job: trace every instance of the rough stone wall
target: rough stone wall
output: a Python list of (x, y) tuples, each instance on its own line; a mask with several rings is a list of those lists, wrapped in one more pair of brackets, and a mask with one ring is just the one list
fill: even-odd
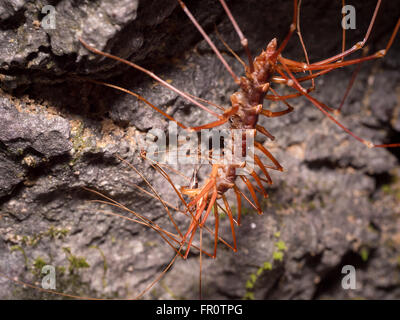
[[(134, 183), (146, 188), (143, 178), (114, 157), (118, 153), (141, 171), (167, 201), (178, 204), (175, 194), (162, 177), (137, 156), (134, 141), (153, 128), (166, 129), (168, 124), (164, 118), (129, 95), (76, 79), (77, 75), (121, 85), (138, 93), (186, 124), (199, 125), (214, 119), (141, 73), (109, 60), (89, 54), (76, 40), (81, 37), (100, 49), (131, 60), (150, 69), (182, 90), (226, 106), (236, 88), (231, 78), (174, 0), (164, 1), (40, 1), (11, 0), (0, 2), (0, 273), (39, 285), (41, 267), (45, 264), (55, 265), (57, 273), (57, 291), (88, 297), (115, 298), (132, 298), (152, 282), (174, 256), (174, 252), (153, 230), (112, 215), (124, 211), (89, 201), (100, 198), (81, 188), (86, 186), (100, 191), (173, 232), (163, 205), (135, 188)], [(259, 299), (380, 298), (400, 298), (400, 254), (400, 183), (399, 152), (395, 150), (368, 149), (343, 132), (303, 98), (292, 100), (296, 111), (284, 117), (263, 120), (262, 124), (277, 137), (264, 143), (285, 168), (285, 172), (270, 172), (275, 183), (267, 188), (270, 198), (263, 201), (263, 216), (258, 215), (245, 205), (241, 226), (237, 228), (238, 252), (233, 252), (220, 243), (216, 260), (203, 257), (203, 298), (238, 299), (245, 297)], [(389, 54), (382, 60), (364, 63), (339, 119), (356, 133), (375, 142), (400, 142), (400, 58), (400, 42), (397, 38)], [(274, 36), (281, 42), (291, 21), (292, 1), (249, 0), (227, 2), (249, 40), (251, 51), (256, 55)], [(301, 14), (302, 34), (312, 62), (341, 52), (340, 2), (304, 0)], [(144, 296), (149, 299), (198, 298), (199, 255), (194, 249), (186, 261), (179, 259), (157, 285)], [(217, 1), (187, 1), (190, 8), (221, 49), (226, 51), (214, 31), (214, 23), (227, 43), (244, 58), (238, 39)], [(354, 68), (350, 67), (335, 71), (318, 79), (314, 96), (329, 106), (338, 107)], [(368, 43), (370, 53), (384, 47), (400, 13), (396, 1), (385, 1)], [(347, 47), (362, 39), (376, 2), (354, 0), (357, 11), (357, 29), (347, 33)], [(19, 285), (0, 277), (0, 297), (4, 299), (25, 298), (61, 298)], [(357, 290), (341, 289), (342, 265), (353, 264), (357, 270)], [(41, 9), (46, 3), (56, 7), (56, 30), (45, 30), (40, 27)], [(284, 52), (285, 57), (304, 60), (298, 41), (295, 35)], [(220, 234), (231, 242), (229, 220), (221, 219)], [(226, 58), (238, 74), (242, 73), (241, 65), (227, 54)], [(206, 237), (204, 243), (207, 252), (212, 250), (212, 239)], [(184, 216), (176, 215), (179, 225), (187, 223)], [(288, 92), (287, 88), (276, 86), (280, 93)]]

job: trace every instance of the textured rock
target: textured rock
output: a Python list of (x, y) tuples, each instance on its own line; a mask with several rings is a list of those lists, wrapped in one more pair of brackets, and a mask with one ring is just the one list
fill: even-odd
[[(48, 1), (33, 1), (0, 1), (0, 76), (2, 89), (0, 103), (0, 273), (30, 282), (40, 281), (40, 268), (44, 263), (54, 265), (57, 271), (57, 290), (82, 296), (132, 298), (152, 282), (174, 256), (174, 252), (155, 231), (111, 214), (124, 214), (123, 210), (88, 201), (100, 198), (80, 188), (85, 186), (102, 192), (171, 231), (176, 232), (160, 202), (135, 188), (134, 183), (149, 190), (141, 176), (115, 158), (118, 153), (141, 171), (165, 200), (177, 206), (178, 198), (163, 177), (138, 157), (137, 140), (151, 129), (167, 129), (168, 121), (133, 97), (102, 86), (74, 79), (74, 75), (102, 80), (129, 88), (186, 124), (199, 125), (215, 119), (140, 73), (116, 62), (89, 54), (78, 42), (79, 36), (98, 48), (132, 60), (150, 69), (182, 90), (226, 106), (236, 87), (229, 75), (174, 1), (83, 1), (73, 6), (70, 1), (55, 2), (57, 29), (45, 30), (36, 24), (44, 17), (39, 11)], [(268, 187), (269, 199), (263, 200), (264, 215), (259, 216), (245, 205), (241, 226), (236, 228), (239, 252), (235, 253), (220, 243), (216, 260), (203, 257), (203, 297), (213, 299), (241, 298), (272, 299), (369, 298), (399, 298), (400, 186), (399, 152), (395, 150), (369, 149), (342, 131), (304, 99), (292, 99), (296, 111), (284, 117), (263, 119), (262, 124), (277, 137), (274, 142), (263, 141), (285, 168), (285, 172), (271, 172), (274, 184)], [(375, 142), (399, 142), (399, 60), (400, 46), (398, 37), (389, 53), (383, 60), (364, 63), (339, 119), (357, 134)], [(257, 55), (274, 36), (281, 42), (291, 21), (292, 1), (228, 1), (249, 42), (252, 52)], [(341, 51), (340, 6), (331, 1), (303, 1), (301, 16), (302, 33), (312, 62), (331, 56)], [(198, 252), (194, 250), (186, 261), (179, 259), (145, 298), (198, 298)], [(225, 41), (244, 58), (237, 36), (217, 1), (188, 1), (188, 5), (220, 49), (227, 51), (214, 32), (214, 22)], [(315, 97), (333, 108), (339, 106), (353, 69), (345, 68), (324, 76), (316, 81)], [(383, 48), (400, 13), (396, 2), (384, 2), (369, 42), (370, 53)], [(357, 29), (347, 33), (347, 47), (362, 39), (375, 4), (372, 0), (357, 3)], [(1, 277), (0, 298), (59, 298), (19, 286)], [(357, 272), (357, 290), (341, 289), (342, 267), (347, 264), (355, 265)], [(303, 61), (301, 49), (295, 35), (284, 52), (285, 57)], [(220, 235), (232, 243), (229, 220), (221, 218)], [(242, 66), (226, 53), (226, 59), (238, 74), (242, 74)], [(204, 249), (212, 252), (213, 238), (204, 231)], [(178, 225), (187, 227), (187, 217), (173, 213)], [(171, 173), (178, 186), (188, 182)], [(203, 166), (199, 176), (203, 183), (207, 167)], [(281, 94), (291, 91), (276, 85)]]
[(51, 119), (44, 118), (42, 114), (31, 114), (23, 112), (17, 110), (16, 106), (11, 103), (11, 101), (5, 98), (0, 98), (0, 120), (2, 125), (0, 129), (0, 139), (10, 152), (15, 153), (23, 154), (29, 149), (46, 157), (52, 157), (64, 154), (71, 149), (71, 144), (69, 140), (69, 134), (70, 130), (68, 121), (59, 117), (55, 117)]

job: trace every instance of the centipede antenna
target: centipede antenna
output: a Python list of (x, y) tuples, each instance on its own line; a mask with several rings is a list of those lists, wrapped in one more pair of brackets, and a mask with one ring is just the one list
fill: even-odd
[(124, 59), (105, 52), (99, 50), (93, 47), (86, 43), (83, 39), (79, 38), (79, 40), (85, 48), (94, 53), (123, 63), (132, 67), (146, 74), (158, 82), (165, 87), (173, 91), (179, 95), (186, 99), (207, 112), (218, 118), (221, 118), (221, 116), (203, 105), (199, 103), (184, 92), (171, 85), (156, 75), (152, 72), (132, 62)]
[(219, 0), (225, 11), (235, 30), (239, 37), (241, 44), (243, 47), (246, 53), (248, 60), (250, 73), (254, 71), (254, 67), (253, 60), (250, 50), (248, 46), (248, 40), (244, 35), (226, 3), (225, 0)]
[(143, 97), (140, 95), (129, 90), (116, 85), (111, 84), (104, 82), (91, 79), (86, 79), (81, 77), (75, 76), (78, 79), (96, 84), (97, 84), (109, 87), (129, 94), (135, 97), (149, 106), (153, 109), (160, 113), (165, 117), (171, 121), (175, 122), (177, 125), (186, 130), (187, 129), (189, 129), (184, 125), (169, 115), (159, 108), (155, 106)]
[(246, 64), (236, 53), (224, 40), (218, 30), (216, 24), (215, 26), (215, 30), (216, 34), (219, 39), (230, 53), (234, 56), (237, 61), (242, 64), (243, 67), (246, 68)]
[(191, 13), (187, 7), (182, 0), (177, 0), (181, 6), (183, 10), (198, 30), (202, 35), (205, 40), (215, 53), (219, 59), (223, 64), (227, 70), (231, 75), (235, 82), (235, 83), (239, 83), (240, 80), (223, 57), (219, 50), (217, 48), (206, 33)]

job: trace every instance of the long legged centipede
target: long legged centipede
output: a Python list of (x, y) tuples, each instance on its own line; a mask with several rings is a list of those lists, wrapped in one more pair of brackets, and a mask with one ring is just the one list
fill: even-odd
[[(278, 48), (276, 39), (271, 40), (264, 51), (253, 60), (247, 41), (224, 0), (219, 1), (230, 20), (240, 40), (248, 59), (248, 64), (242, 61), (245, 69), (245, 76), (239, 78), (232, 70), (216, 47), (186, 6), (183, 1), (178, 0), (179, 4), (210, 46), (240, 88), (240, 90), (232, 94), (230, 99), (232, 106), (221, 115), (217, 115), (218, 120), (207, 124), (195, 127), (187, 127), (173, 119), (162, 111), (149, 103), (142, 97), (135, 95), (140, 99), (183, 128), (196, 131), (217, 127), (229, 121), (231, 129), (249, 129), (257, 131), (270, 138), (274, 137), (266, 129), (258, 124), (259, 115), (270, 117), (279, 117), (291, 112), (295, 109), (285, 100), (296, 97), (304, 96), (333, 122), (357, 140), (363, 143), (370, 148), (390, 148), (399, 147), (400, 143), (384, 144), (375, 144), (356, 135), (333, 117), (330, 113), (334, 110), (308, 94), (313, 90), (302, 87), (301, 82), (313, 79), (339, 68), (361, 63), (370, 60), (384, 57), (391, 46), (400, 27), (399, 17), (385, 48), (365, 57), (343, 61), (345, 57), (363, 48), (368, 39), (382, 1), (378, 0), (368, 28), (362, 41), (334, 56), (311, 64), (287, 59), (282, 56), (283, 51), (295, 31), (299, 29), (298, 22), (301, 1), (293, 0), (293, 16), (289, 31)], [(188, 207), (197, 206), (195, 220), (183, 238), (184, 240), (197, 229), (197, 224), (203, 226), (217, 198), (222, 198), (229, 216), (236, 250), (236, 241), (234, 233), (233, 217), (227, 201), (224, 195), (229, 189), (235, 188), (239, 209), (241, 196), (235, 184), (237, 176), (235, 172), (236, 166), (230, 165), (214, 164), (209, 178), (203, 187), (195, 189), (184, 189), (183, 193), (192, 197)], [(88, 49), (93, 52), (124, 63), (147, 74), (168, 88), (178, 93), (199, 107), (215, 115), (216, 114), (191, 96), (175, 88), (149, 71), (131, 62), (98, 50), (87, 44), (84, 40), (80, 39), (81, 43)], [(266, 178), (268, 183), (273, 183), (266, 168), (282, 171), (282, 167), (269, 151), (257, 141), (254, 146), (273, 162), (273, 166), (265, 166), (256, 154), (254, 159)], [(285, 110), (276, 112), (263, 108), (264, 99), (284, 102), (287, 107)], [(282, 83), (298, 91), (292, 94), (281, 96), (272, 88), (271, 83)], [(262, 212), (252, 183), (245, 177), (241, 176), (250, 192), (258, 213)], [(254, 170), (251, 174), (263, 195), (267, 196), (261, 180)], [(295, 77), (294, 73), (310, 71), (310, 76)], [(304, 52), (307, 59), (307, 51), (303, 45)], [(125, 91), (121, 88), (114, 86), (114, 88)], [(204, 210), (205, 216), (201, 218)], [(245, 144), (242, 151), (245, 152)], [(240, 210), (238, 220), (240, 222)], [(272, 95), (267, 92), (271, 91)]]

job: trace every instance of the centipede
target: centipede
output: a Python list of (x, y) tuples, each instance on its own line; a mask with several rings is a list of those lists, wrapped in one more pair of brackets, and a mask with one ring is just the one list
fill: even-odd
[[(170, 183), (178, 202), (185, 208), (177, 209), (187, 218), (185, 231), (181, 231), (167, 209), (174, 206), (165, 201), (153, 190), (152, 198), (162, 204), (177, 233), (173, 234), (140, 215), (136, 215), (144, 225), (159, 233), (164, 241), (173, 249), (174, 258), (162, 273), (170, 269), (178, 256), (187, 260), (193, 248), (198, 250), (201, 262), (203, 253), (215, 259), (219, 242), (234, 252), (238, 251), (237, 231), (243, 220), (242, 211), (244, 203), (261, 216), (264, 212), (265, 200), (260, 201), (259, 196), (265, 199), (269, 196), (266, 185), (270, 187), (273, 183), (273, 172), (282, 172), (287, 170), (273, 153), (259, 141), (260, 135), (274, 143), (276, 139), (268, 127), (268, 120), (285, 118), (296, 111), (296, 106), (291, 102), (301, 98), (311, 107), (316, 109), (335, 126), (353, 139), (350, 143), (361, 143), (368, 149), (399, 148), (400, 143), (376, 143), (353, 132), (338, 119), (341, 108), (356, 79), (357, 69), (346, 90), (340, 107), (336, 109), (314, 97), (313, 93), (316, 89), (315, 81), (341, 69), (353, 66), (358, 67), (362, 64), (384, 58), (395, 42), (400, 26), (400, 18), (397, 19), (389, 34), (385, 35), (386, 43), (373, 54), (365, 53), (355, 58), (351, 57), (364, 50), (373, 31), (382, 5), (382, 0), (377, 0), (366, 28), (363, 32), (362, 40), (346, 47), (344, 32), (342, 36), (342, 49), (335, 55), (312, 62), (309, 57), (310, 51), (303, 39), (300, 20), (306, 1), (292, 0), (291, 21), (286, 34), (280, 41), (272, 37), (263, 46), (261, 53), (254, 55), (251, 46), (230, 8), (224, 0), (217, 1), (227, 18), (244, 55), (244, 60), (223, 40), (216, 28), (214, 42), (203, 28), (184, 1), (177, 0), (178, 5), (195, 27), (239, 89), (230, 94), (228, 107), (220, 105), (181, 90), (147, 69), (133, 62), (96, 48), (82, 37), (78, 38), (79, 43), (90, 52), (124, 64), (145, 74), (162, 86), (170, 90), (202, 112), (216, 118), (208, 123), (192, 126), (177, 119), (136, 92), (101, 80), (93, 80), (81, 75), (74, 80), (107, 87), (134, 97), (170, 121), (175, 123), (183, 130), (197, 133), (203, 130), (226, 127), (230, 130), (248, 130), (255, 137), (254, 148), (261, 155), (252, 154), (256, 168), (249, 168), (247, 162), (231, 164), (212, 161), (213, 155), (208, 157), (208, 175), (201, 185), (190, 183), (178, 188), (170, 177), (172, 168), (163, 169), (162, 165), (149, 159), (144, 151), (139, 152), (142, 160), (149, 162), (157, 174)], [(302, 55), (297, 61), (285, 57), (285, 48), (297, 37), (299, 41)], [(230, 231), (231, 244), (220, 236), (219, 218), (221, 211), (226, 215)], [(104, 200), (94, 200), (99, 203), (113, 206), (125, 211), (130, 210), (106, 195), (90, 189), (86, 190), (99, 195)], [(223, 56), (228, 54), (234, 57), (244, 70), (244, 75), (240, 77)], [(212, 254), (205, 249), (203, 243), (204, 232), (212, 236)], [(276, 111), (267, 106), (274, 103), (282, 103), (286, 109)], [(246, 154), (248, 147), (245, 142), (240, 145), (241, 154)], [(247, 170), (248, 175), (240, 175), (236, 173), (239, 167)], [(213, 227), (206, 226), (212, 212), (214, 217), (211, 222)], [(199, 241), (194, 245), (195, 232), (199, 232)], [(215, 41), (221, 41), (223, 50), (217, 48)], [(311, 82), (311, 86), (306, 88), (302, 82)], [(279, 93), (278, 86), (289, 92)], [(117, 156), (119, 161), (129, 165), (125, 160)], [(344, 7), (345, 1), (339, 2)]]

